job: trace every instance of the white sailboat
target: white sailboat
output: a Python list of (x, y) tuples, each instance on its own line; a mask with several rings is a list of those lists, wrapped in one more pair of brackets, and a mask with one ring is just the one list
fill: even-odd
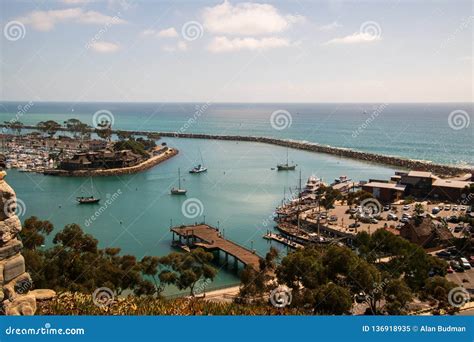
[(187, 192), (187, 190), (181, 188), (181, 182), (180, 169), (178, 169), (178, 188), (173, 187), (171, 190), (171, 194), (174, 195), (185, 195)]
[(202, 154), (200, 148), (199, 151), (201, 159), (201, 164), (199, 164), (191, 169), (189, 172), (189, 173), (194, 174), (205, 172), (207, 171), (207, 169), (204, 165)]

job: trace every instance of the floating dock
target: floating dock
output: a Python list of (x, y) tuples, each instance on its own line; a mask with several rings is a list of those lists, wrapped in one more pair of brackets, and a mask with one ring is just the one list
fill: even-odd
[[(199, 224), (197, 225), (174, 227), (170, 229), (173, 234), (173, 244), (177, 244), (182, 247), (195, 248), (199, 247), (212, 252), (217, 251), (218, 257), (221, 250), (224, 254), (226, 264), (228, 263), (229, 255), (233, 257), (235, 269), (238, 269), (238, 264), (239, 262), (245, 266), (249, 265), (258, 271), (260, 267), (260, 261), (261, 257), (255, 252), (240, 245), (224, 238), (218, 229), (205, 224)], [(176, 235), (178, 236), (178, 240), (176, 240)]]
[(300, 248), (304, 248), (304, 246), (285, 237), (280, 234), (277, 234), (269, 232), (262, 237), (268, 240), (273, 240), (283, 244), (291, 248), (299, 249)]

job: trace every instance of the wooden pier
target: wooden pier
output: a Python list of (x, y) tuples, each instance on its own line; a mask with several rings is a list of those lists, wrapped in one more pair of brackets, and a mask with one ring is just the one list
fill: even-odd
[[(238, 262), (242, 263), (244, 266), (249, 265), (258, 271), (261, 257), (256, 254), (257, 253), (238, 244), (224, 238), (222, 236), (218, 229), (205, 224), (200, 224), (196, 225), (174, 227), (170, 229), (173, 234), (173, 242), (174, 244), (178, 243), (181, 247), (185, 246), (189, 248), (195, 248), (199, 247), (212, 252), (217, 251), (218, 255), (221, 250), (224, 254), (226, 264), (228, 263), (229, 255), (234, 258), (234, 267), (238, 270)], [(176, 234), (178, 237), (178, 242), (176, 239)]]

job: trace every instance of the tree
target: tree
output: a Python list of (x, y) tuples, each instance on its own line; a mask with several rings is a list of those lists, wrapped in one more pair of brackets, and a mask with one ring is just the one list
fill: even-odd
[(315, 291), (314, 300), (314, 314), (331, 315), (337, 315), (348, 314), (352, 306), (353, 301), (352, 296), (349, 290), (336, 284), (332, 283), (327, 284), (322, 286)]
[(95, 132), (99, 137), (110, 142), (112, 134), (112, 124), (109, 120), (105, 119), (102, 120), (102, 121), (98, 123)]
[(47, 121), (42, 121), (40, 122), (36, 125), (39, 130), (44, 132), (52, 138), (61, 127), (61, 125), (55, 121), (53, 120), (49, 120)]
[(7, 128), (11, 129), (16, 135), (20, 135), (23, 127), (24, 126), (23, 123), (17, 120), (14, 120), (10, 121), (4, 121), (4, 125), (5, 124)]
[(449, 302), (448, 293), (454, 288), (458, 285), (449, 281), (445, 277), (435, 276), (426, 280), (424, 290), (422, 293), (422, 299), (433, 299), (437, 301), (437, 310), (448, 310), (452, 312), (456, 311), (457, 308), (453, 307)]
[(195, 287), (198, 282), (202, 280), (213, 280), (217, 272), (210, 264), (213, 259), (212, 253), (206, 252), (201, 248), (197, 248), (186, 254), (180, 253), (172, 253), (167, 256), (160, 258), (160, 263), (168, 267), (168, 268), (160, 272), (159, 277), (160, 281), (166, 284), (172, 284), (178, 287), (178, 289), (183, 290), (189, 287), (191, 296), (195, 296)]
[(275, 261), (278, 256), (278, 252), (275, 248), (271, 247), (269, 252), (266, 255), (264, 259), (260, 259), (259, 270), (255, 270), (251, 265), (247, 265), (241, 273), (240, 277), (242, 285), (239, 292), (239, 297), (246, 298), (261, 295), (268, 291), (268, 283), (273, 277), (268, 274), (274, 271), (276, 267)]
[(35, 250), (39, 246), (43, 245), (45, 241), (45, 235), (49, 235), (53, 231), (54, 227), (49, 221), (40, 221), (37, 217), (33, 216), (25, 220), (23, 227), (20, 233), (20, 236), (24, 247), (31, 250)]
[(411, 290), (402, 279), (394, 279), (389, 281), (384, 290), (386, 302), (385, 309), (389, 315), (401, 315), (406, 314), (406, 306), (413, 298)]
[(49, 288), (59, 291), (77, 291), (87, 293), (91, 293), (99, 287), (107, 287), (119, 294), (126, 290), (131, 291), (137, 295), (147, 295), (160, 294), (163, 287), (157, 286), (146, 278), (150, 277), (156, 280), (158, 264), (158, 258), (145, 256), (139, 263), (132, 255), (120, 255), (120, 248), (114, 248), (98, 249), (98, 242), (93, 236), (84, 233), (78, 225), (74, 224), (67, 225), (64, 229), (56, 234), (53, 240), (53, 247), (46, 249), (37, 249), (38, 246), (43, 244), (45, 236), (53, 231), (53, 225), (47, 221), (42, 221), (32, 217), (25, 221), (24, 229), (20, 234), (25, 247), (23, 251), (25, 262), (36, 286), (40, 288)]

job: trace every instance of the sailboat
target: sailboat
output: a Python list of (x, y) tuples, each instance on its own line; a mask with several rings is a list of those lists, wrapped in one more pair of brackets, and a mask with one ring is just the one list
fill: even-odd
[(201, 164), (199, 164), (191, 169), (189, 172), (189, 173), (193, 174), (205, 172), (207, 171), (207, 168), (203, 166), (203, 160), (201, 151), (199, 150), (201, 158)]
[(296, 166), (297, 165), (290, 165), (288, 159), (288, 151), (289, 149), (287, 147), (287, 156), (286, 163), (284, 164), (278, 164), (277, 166), (277, 170), (280, 171), (295, 170)]
[(174, 195), (185, 195), (187, 191), (186, 189), (181, 189), (181, 182), (180, 169), (178, 169), (178, 188), (173, 187), (171, 190), (171, 194)]
[[(101, 198), (97, 198), (92, 195), (89, 196), (84, 196), (76, 197), (77, 202), (80, 204), (94, 204), (99, 202)], [(94, 189), (92, 178), (91, 179), (91, 193), (93, 193)]]

